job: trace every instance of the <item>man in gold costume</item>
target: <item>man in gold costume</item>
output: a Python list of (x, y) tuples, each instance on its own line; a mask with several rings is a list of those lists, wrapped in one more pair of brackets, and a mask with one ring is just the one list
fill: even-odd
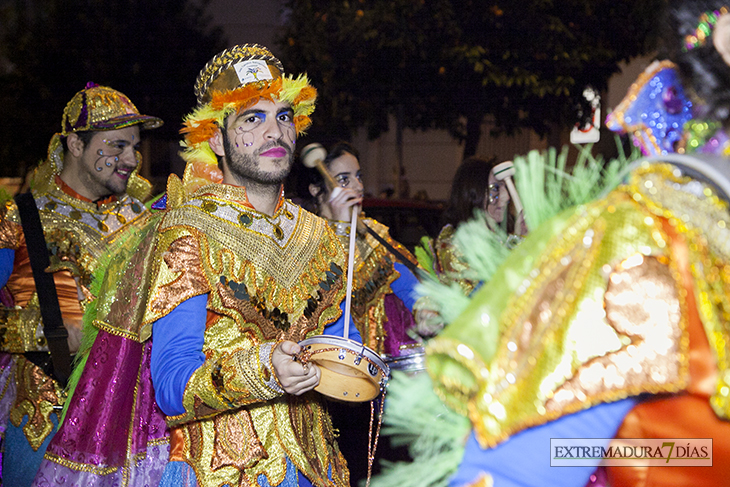
[[(31, 193), (19, 196), (18, 202), (12, 200), (3, 205), (0, 226), (0, 283), (3, 287), (0, 327), (2, 331), (0, 422), (4, 433), (2, 479), (5, 485), (24, 486), (30, 484), (57, 423), (56, 410), (62, 406), (64, 398), (62, 391), (69, 373), (70, 355), (78, 350), (82, 314), (92, 295), (90, 288), (92, 275), (107, 247), (131, 229), (139, 227), (146, 220), (147, 212), (142, 200), (149, 196), (150, 184), (136, 174), (141, 158), (137, 150), (140, 143), (140, 129), (156, 128), (163, 123), (160, 119), (142, 115), (125, 95), (110, 88), (90, 83), (71, 99), (64, 110), (61, 131), (51, 139), (47, 159), (35, 170), (31, 180)], [(33, 262), (44, 257), (47, 263), (41, 270), (49, 275), (51, 292), (55, 292), (55, 305), (49, 295), (37, 290), (43, 287), (34, 277)], [(40, 227), (30, 227), (34, 215), (40, 218)], [(57, 320), (46, 319), (50, 307)]]
[[(284, 75), (282, 64), (264, 47), (248, 43), (220, 52), (203, 68), (195, 84), (198, 106), (185, 120), (183, 156), (188, 163), (182, 181), (171, 175), (167, 189), (167, 208), (127, 247), (121, 246), (107, 269), (107, 275), (126, 274), (120, 284), (108, 279), (94, 310), (96, 332), (82, 373), (73, 389), (66, 416), (36, 479), (36, 485), (58, 485), (72, 480), (81, 484), (117, 482), (121, 485), (278, 486), (349, 486), (348, 468), (338, 448), (328, 414), (315, 388), (322, 374), (316, 365), (298, 360), (299, 340), (324, 333), (341, 335), (345, 325), (342, 316), (344, 251), (325, 221), (283, 198), (283, 182), (290, 170), (297, 136), (310, 125), (316, 94), (305, 76)], [(94, 383), (111, 383), (120, 394), (106, 397)], [(106, 421), (116, 424), (116, 428), (97, 426)], [(115, 359), (107, 364), (110, 350), (115, 350)], [(351, 337), (360, 341), (353, 325)], [(85, 404), (99, 405), (92, 412)]]

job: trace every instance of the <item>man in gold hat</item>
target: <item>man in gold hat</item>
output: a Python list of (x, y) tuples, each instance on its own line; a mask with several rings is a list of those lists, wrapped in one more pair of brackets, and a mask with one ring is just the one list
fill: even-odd
[(0, 311), (0, 379), (3, 393), (0, 402), (0, 426), (4, 431), (2, 480), (5, 485), (29, 486), (58, 423), (57, 414), (64, 402), (63, 389), (69, 376), (71, 357), (78, 349), (83, 311), (93, 295), (90, 290), (92, 277), (101, 256), (110, 245), (129, 229), (139, 226), (147, 217), (142, 200), (149, 195), (150, 184), (136, 174), (141, 158), (137, 150), (140, 143), (140, 129), (158, 128), (163, 122), (158, 118), (142, 115), (125, 95), (110, 88), (90, 83), (67, 104), (63, 114), (62, 131), (52, 137), (47, 158), (35, 171), (31, 180), (31, 191), (3, 204), (0, 217), (0, 285), (4, 286)]
[[(318, 334), (343, 335), (344, 249), (325, 221), (283, 198), (283, 182), (290, 170), (297, 136), (310, 125), (316, 94), (305, 76), (284, 75), (281, 63), (263, 46), (251, 44), (232, 47), (216, 55), (202, 70), (195, 84), (198, 106), (185, 120), (183, 154), (187, 164), (182, 181), (172, 174), (167, 184), (167, 210), (154, 217), (153, 224), (126, 256), (120, 251), (109, 265), (107, 275), (126, 275), (121, 281), (105, 280), (106, 291), (95, 302), (94, 324), (98, 329), (77, 386), (72, 390), (63, 424), (52, 442), (36, 478), (36, 485), (103, 485), (234, 486), (349, 486), (349, 474), (320, 394), (312, 390), (320, 383), (321, 371), (315, 364), (299, 358), (301, 340)], [(101, 425), (100, 414), (86, 404), (102, 404), (98, 409), (113, 409), (114, 427)], [(91, 384), (110, 383), (120, 394), (111, 396)], [(353, 325), (349, 337), (361, 341)]]

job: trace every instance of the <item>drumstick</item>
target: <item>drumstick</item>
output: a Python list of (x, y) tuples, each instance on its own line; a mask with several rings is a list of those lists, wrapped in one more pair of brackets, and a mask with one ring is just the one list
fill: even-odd
[(323, 178), (331, 194), (329, 199), (332, 200), (342, 189), (326, 168), (323, 161), (327, 154), (326, 151), (321, 144), (313, 143), (303, 147), (300, 157), (304, 166), (313, 169), (317, 169)]
[[(344, 338), (349, 338), (349, 330), (351, 305), (352, 287), (354, 272), (354, 260), (355, 254), (356, 232), (351, 230), (349, 238), (349, 251), (348, 262), (347, 279), (346, 298), (345, 309)], [(358, 205), (352, 206), (351, 229), (356, 228), (357, 223)]]
[[(322, 145), (317, 143), (313, 143), (306, 146), (302, 149), (301, 156), (302, 163), (309, 168), (316, 168), (322, 176), (331, 193), (330, 199), (335, 196), (337, 191), (342, 191), (342, 188), (338, 185), (325, 166), (323, 160), (326, 156), (326, 152)], [(349, 250), (345, 309), (344, 338), (349, 338), (349, 330), (351, 301), (356, 237), (357, 219), (357, 205), (352, 207), (351, 228), (349, 239)]]

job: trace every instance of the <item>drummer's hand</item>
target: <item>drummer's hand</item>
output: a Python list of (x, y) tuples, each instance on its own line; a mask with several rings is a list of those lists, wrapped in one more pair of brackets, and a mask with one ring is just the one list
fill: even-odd
[(290, 341), (282, 341), (274, 350), (272, 354), (272, 364), (275, 370), (278, 379), (283, 388), (287, 393), (295, 395), (300, 395), (311, 390), (319, 384), (321, 373), (319, 367), (312, 363), (303, 364), (294, 360), (295, 356), (302, 349), (297, 343)]
[(328, 202), (330, 206), (333, 217), (336, 220), (348, 222), (351, 221), (352, 207), (361, 203), (363, 199), (361, 191), (347, 188), (340, 188)]

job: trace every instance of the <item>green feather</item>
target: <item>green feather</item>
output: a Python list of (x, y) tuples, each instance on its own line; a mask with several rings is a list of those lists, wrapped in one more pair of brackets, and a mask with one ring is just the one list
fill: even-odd
[(411, 376), (401, 371), (393, 371), (386, 394), (386, 407), (382, 434), (391, 435), (393, 446), (408, 445), (410, 456), (416, 460), (412, 462), (399, 462), (381, 461), (382, 470), (380, 474), (372, 478), (371, 485), (375, 487), (405, 487), (446, 486), (450, 477), (455, 473), (463, 455), (465, 442), (471, 427), (468, 419), (448, 409), (434, 393), (430, 377), (424, 373)]

